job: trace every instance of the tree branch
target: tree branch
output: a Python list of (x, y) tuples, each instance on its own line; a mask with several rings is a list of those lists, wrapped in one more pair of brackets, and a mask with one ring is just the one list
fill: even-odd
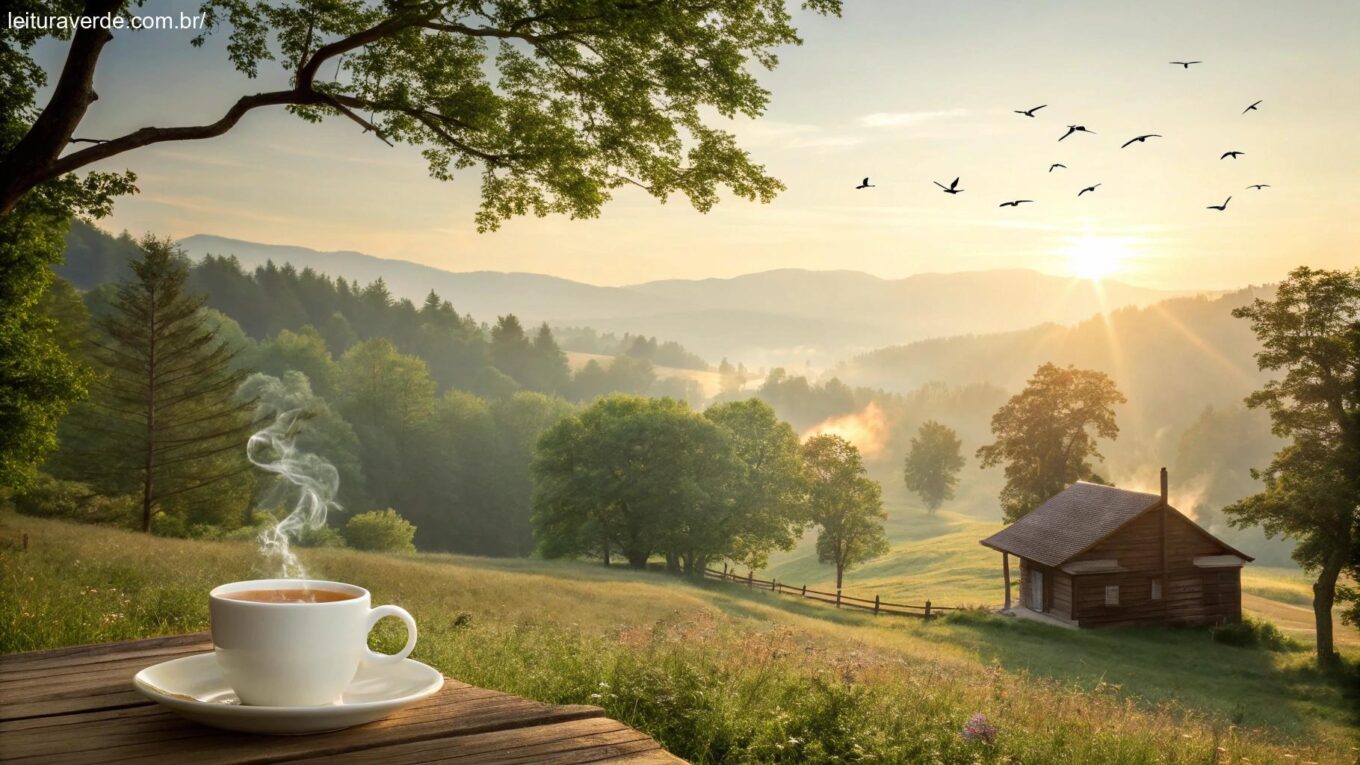
[[(11, 184), (31, 186), (55, 176), (46, 175), (43, 171), (56, 159), (67, 145), (89, 106), (97, 97), (93, 90), (93, 76), (103, 48), (113, 35), (98, 23), (75, 32), (60, 76), (47, 105), (23, 137), (0, 161), (0, 176), (7, 179), (6, 188)], [(87, 0), (81, 16), (101, 17), (116, 13), (121, 5), (121, 0)]]
[[(327, 104), (353, 119), (357, 116), (339, 107), (333, 97), (316, 90), (314, 84), (317, 71), (325, 61), (382, 39), (400, 30), (417, 26), (428, 17), (409, 13), (391, 17), (367, 29), (321, 47), (300, 67), (292, 90), (264, 92), (242, 97), (217, 121), (204, 125), (168, 128), (143, 128), (118, 138), (104, 141), (54, 160), (60, 150), (71, 143), (70, 135), (83, 116), (88, 100), (78, 110), (48, 156), (37, 155), (31, 178), (20, 179), (30, 187), (124, 152), (161, 142), (205, 139), (220, 136), (235, 126), (248, 111), (266, 106)], [(93, 93), (89, 90), (99, 49), (110, 38), (106, 30), (99, 39), (82, 31), (76, 35), (62, 80), (44, 112), (70, 116), (73, 99), (78, 100), (80, 81), (92, 100)], [(36, 149), (24, 145), (31, 137), (43, 135), (44, 117), (40, 117), (23, 141), (7, 157), (29, 158)], [(91, 5), (117, 7), (117, 0), (91, 0)], [(72, 81), (71, 94), (66, 94), (62, 87), (68, 80)], [(358, 119), (361, 124), (381, 135), (371, 123)], [(4, 168), (8, 176), (10, 171), (7, 160)]]
[(161, 142), (205, 139), (222, 135), (235, 126), (244, 115), (251, 110), (265, 106), (297, 104), (308, 103), (308, 94), (291, 91), (274, 91), (241, 97), (218, 121), (204, 125), (168, 128), (142, 128), (131, 133), (64, 156), (50, 165), (38, 182), (52, 179), (93, 163), (130, 150)]

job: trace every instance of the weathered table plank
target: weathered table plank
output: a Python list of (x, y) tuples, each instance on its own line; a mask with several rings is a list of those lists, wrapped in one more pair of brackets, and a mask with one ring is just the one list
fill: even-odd
[(0, 656), (0, 760), (38, 764), (113, 762), (185, 761), (200, 765), (249, 765), (283, 762), (378, 762), (412, 765), (443, 762), (566, 765), (581, 763), (681, 763), (645, 734), (604, 716), (602, 709), (593, 706), (545, 704), (447, 679), (441, 692), (382, 721), (342, 731), (307, 736), (275, 737), (226, 732), (192, 723), (150, 702), (130, 687), (133, 673), (161, 661), (211, 650), (209, 636), (202, 634)]

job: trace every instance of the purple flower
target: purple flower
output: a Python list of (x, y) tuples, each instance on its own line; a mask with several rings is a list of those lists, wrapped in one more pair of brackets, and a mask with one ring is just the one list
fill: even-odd
[(971, 742), (980, 742), (990, 745), (995, 743), (997, 729), (989, 723), (985, 715), (979, 712), (974, 714), (963, 728), (962, 733), (964, 739)]

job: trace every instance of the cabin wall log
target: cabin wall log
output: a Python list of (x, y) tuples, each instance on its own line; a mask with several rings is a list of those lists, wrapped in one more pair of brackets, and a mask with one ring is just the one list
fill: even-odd
[[(1232, 554), (1230, 550), (1172, 508), (1166, 519), (1166, 575), (1161, 587), (1161, 599), (1152, 599), (1152, 582), (1163, 578), (1162, 538), (1160, 512), (1147, 512), (1066, 563), (1086, 561), (1113, 561), (1121, 570), (1116, 572), (1073, 574), (1019, 556), (1019, 605), (1088, 627), (1148, 625), (1208, 625), (1241, 621), (1241, 569), (1237, 567), (1203, 568), (1193, 564), (1196, 557)], [(1043, 610), (1032, 602), (1032, 580), (1036, 571), (1044, 574), (1045, 589)], [(1119, 605), (1109, 606), (1105, 604), (1107, 586), (1119, 586)]]
[(1052, 570), (1052, 590), (1050, 611), (1052, 615), (1071, 621), (1073, 612), (1073, 576), (1059, 570)]

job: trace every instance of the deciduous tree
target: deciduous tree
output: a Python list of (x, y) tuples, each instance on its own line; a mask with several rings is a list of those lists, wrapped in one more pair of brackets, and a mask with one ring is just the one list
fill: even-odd
[(715, 505), (712, 513), (696, 531), (712, 536), (714, 541), (695, 548), (712, 551), (693, 563), (692, 571), (701, 577), (711, 554), (721, 554), (754, 569), (764, 567), (771, 550), (791, 550), (809, 521), (802, 462), (798, 437), (789, 424), (779, 420), (771, 406), (755, 399), (715, 405), (704, 412), (705, 417), (719, 426), (732, 446), (732, 455), (738, 463), (731, 501)]
[(1236, 526), (1259, 525), (1270, 535), (1282, 534), (1297, 540), (1293, 558), (1318, 577), (1313, 585), (1318, 664), (1328, 669), (1337, 665), (1332, 618), (1340, 573), (1360, 560), (1360, 326), (1360, 271), (1330, 271), (1299, 267), (1279, 286), (1273, 300), (1258, 299), (1233, 311), (1234, 316), (1249, 320), (1262, 348), (1256, 355), (1259, 368), (1281, 373), (1247, 398), (1248, 406), (1269, 412), (1274, 434), (1291, 442), (1276, 453), (1267, 468), (1252, 473), (1264, 482), (1265, 490), (1224, 509)]
[(351, 347), (340, 359), (337, 392), (339, 412), (353, 426), (361, 445), (367, 492), (372, 500), (381, 506), (392, 505), (401, 506), (398, 500), (409, 484), (403, 478), (405, 464), (416, 457), (421, 442), (420, 431), (428, 422), (435, 408), (435, 385), (424, 362), (418, 358), (402, 354), (386, 339), (372, 339)]
[[(4, 28), (4, 72), (7, 133), (0, 145), (0, 214), (10, 213), (30, 190), (61, 181), (94, 164), (158, 143), (207, 139), (227, 133), (254, 109), (283, 108), (312, 123), (330, 117), (352, 120), (377, 139), (422, 146), (432, 176), (441, 180), (480, 166), (483, 196), (477, 224), (485, 230), (516, 214), (593, 216), (620, 186), (633, 185), (662, 200), (679, 192), (701, 211), (711, 208), (723, 187), (736, 196), (767, 201), (782, 187), (709, 117), (760, 114), (769, 100), (754, 71), (777, 65), (776, 48), (799, 42), (784, 0), (671, 0), (667, 2), (544, 2), (440, 0), (428, 2), (249, 2), (209, 0), (202, 5), (207, 27), (195, 44), (214, 34), (227, 34), (226, 52), (234, 69), (252, 79), (271, 61), (281, 65), (290, 79), (286, 87), (239, 95), (217, 119), (203, 124), (142, 127), (121, 135), (78, 135), (95, 93), (95, 76), (111, 31), (99, 23), (71, 34), (64, 65), (41, 111), (35, 101), (46, 74), (28, 53), (49, 32)], [(128, 16), (135, 5), (125, 0), (87, 0), (79, 5), (49, 0), (25, 8), (40, 15)], [(839, 13), (840, 0), (806, 0), (804, 6), (823, 13)]]
[(847, 569), (887, 552), (889, 548), (883, 525), (886, 515), (882, 507), (880, 485), (867, 477), (858, 449), (840, 436), (825, 434), (810, 438), (801, 448), (807, 478), (808, 504), (811, 519), (819, 528), (816, 548), (820, 562), (834, 565), (836, 570), (836, 588), (840, 589)]
[(306, 376), (312, 391), (324, 398), (333, 397), (338, 374), (338, 367), (327, 346), (326, 341), (314, 327), (307, 325), (298, 331), (283, 330), (269, 340), (260, 344), (251, 362), (256, 371), (279, 377), (290, 371), (297, 371)]
[(953, 429), (931, 420), (922, 424), (916, 436), (912, 438), (909, 452), (905, 460), (904, 473), (906, 487), (920, 496), (931, 515), (945, 502), (953, 498), (958, 472), (964, 465), (964, 459), (960, 451), (961, 442)]
[(996, 441), (979, 449), (977, 454), (984, 468), (1004, 463), (1006, 482), (1000, 497), (1004, 518), (1009, 523), (1019, 519), (1052, 496), (1079, 480), (1103, 483), (1090, 461), (1102, 459), (1097, 442), (1099, 438), (1115, 439), (1119, 434), (1114, 407), (1127, 401), (1108, 376), (1099, 371), (1060, 367), (1048, 362), (1037, 369), (1023, 390), (1004, 404), (992, 418), (991, 427)]
[(539, 442), (534, 468), (536, 481), (534, 524), (542, 552), (550, 557), (600, 553), (607, 563), (614, 552), (620, 552), (634, 568), (643, 568), (654, 553), (666, 553), (669, 563), (678, 566), (682, 555), (709, 556), (707, 536), (689, 534), (711, 514), (714, 504), (729, 501), (734, 465), (730, 447), (719, 427), (675, 400), (610, 395), (548, 430)]

